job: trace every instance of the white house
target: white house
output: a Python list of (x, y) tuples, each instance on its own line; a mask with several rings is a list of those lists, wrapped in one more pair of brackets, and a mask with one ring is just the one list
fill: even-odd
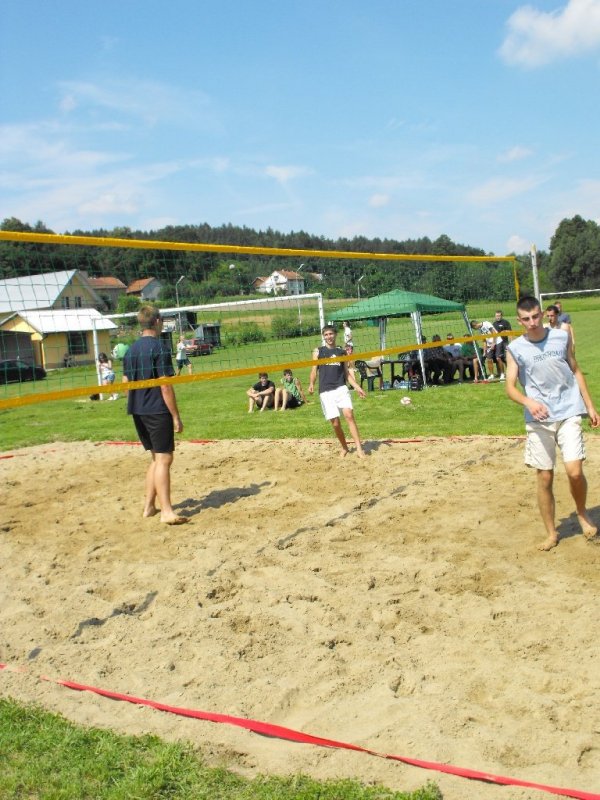
[(295, 295), (304, 294), (304, 278), (300, 272), (280, 270), (272, 272), (269, 277), (260, 276), (255, 279), (252, 285), (257, 292), (261, 293), (279, 295)]

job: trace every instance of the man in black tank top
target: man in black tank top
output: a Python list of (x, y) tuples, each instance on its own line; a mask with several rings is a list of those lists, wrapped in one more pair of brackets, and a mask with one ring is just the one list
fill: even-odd
[[(364, 399), (366, 395), (348, 368), (348, 362), (334, 361), (326, 364), (316, 365), (311, 370), (308, 390), (309, 394), (313, 394), (316, 377), (319, 376), (319, 394), (322, 408), (325, 418), (330, 421), (342, 449), (342, 457), (348, 453), (348, 446), (344, 432), (341, 425), (340, 412), (344, 415), (352, 438), (356, 447), (357, 455), (362, 458), (365, 454), (360, 441), (360, 437), (354, 416), (352, 402), (347, 384), (353, 386), (359, 396)], [(336, 346), (336, 330), (331, 326), (326, 326), (321, 330), (325, 344), (313, 350), (313, 360), (319, 359), (341, 357), (346, 355), (344, 350)]]

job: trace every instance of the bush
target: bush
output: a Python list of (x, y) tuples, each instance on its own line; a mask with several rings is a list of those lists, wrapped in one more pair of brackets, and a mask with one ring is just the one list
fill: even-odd
[(235, 346), (252, 343), (260, 343), (266, 341), (266, 336), (256, 322), (245, 322), (228, 330), (224, 338), (226, 345)]
[(320, 332), (318, 323), (305, 320), (301, 323), (297, 314), (292, 314), (275, 316), (272, 320), (271, 325), (271, 331), (273, 338), (277, 339), (290, 338), (294, 338), (302, 336), (312, 336)]

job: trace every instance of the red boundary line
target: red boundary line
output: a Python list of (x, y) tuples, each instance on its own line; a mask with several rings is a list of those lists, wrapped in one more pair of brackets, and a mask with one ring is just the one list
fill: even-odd
[[(268, 737), (324, 747), (349, 750), (369, 754), (377, 757), (401, 762), (412, 766), (494, 784), (509, 785), (535, 789), (562, 796), (571, 797), (577, 800), (600, 800), (600, 794), (536, 783), (455, 766), (394, 755), (381, 753), (356, 745), (303, 733), (286, 727), (246, 718), (173, 706), (154, 701), (62, 679), (38, 676), (40, 680), (52, 682), (76, 691), (87, 691), (111, 699), (148, 707), (177, 715), (201, 720), (234, 725)], [(9, 665), (0, 663), (0, 670), (11, 669)], [(24, 672), (26, 670), (15, 668), (14, 671)]]

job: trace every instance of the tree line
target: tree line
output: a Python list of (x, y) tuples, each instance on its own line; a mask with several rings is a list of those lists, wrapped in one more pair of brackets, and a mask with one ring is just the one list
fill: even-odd
[[(164, 301), (175, 301), (175, 283), (183, 275), (187, 279), (180, 284), (180, 299), (189, 304), (209, 302), (215, 298), (250, 294), (255, 277), (269, 275), (275, 270), (302, 271), (306, 291), (320, 291), (331, 297), (356, 296), (359, 277), (361, 296), (366, 297), (394, 289), (426, 292), (455, 300), (510, 300), (514, 298), (513, 267), (511, 263), (397, 262), (336, 258), (300, 258), (232, 255), (179, 251), (89, 247), (0, 241), (0, 277), (5, 278), (59, 270), (84, 269), (93, 277), (114, 276), (127, 285), (138, 278), (153, 276), (163, 282)], [(71, 235), (188, 243), (225, 244), (275, 248), (408, 254), (486, 256), (485, 250), (453, 242), (446, 234), (432, 240), (427, 237), (403, 240), (362, 237), (330, 239), (301, 231), (284, 233), (268, 228), (264, 231), (230, 224), (214, 227), (204, 223), (199, 225), (167, 226), (158, 230), (141, 231), (123, 227), (87, 231), (73, 230)], [(540, 250), (538, 258), (542, 291), (559, 291), (569, 288), (597, 288), (600, 284), (600, 228), (596, 223), (577, 216), (561, 222), (552, 238), (549, 253)], [(4, 231), (54, 233), (42, 221), (30, 225), (12, 217), (4, 220), (0, 225)], [(519, 255), (519, 281), (523, 291), (531, 290), (529, 254)]]

